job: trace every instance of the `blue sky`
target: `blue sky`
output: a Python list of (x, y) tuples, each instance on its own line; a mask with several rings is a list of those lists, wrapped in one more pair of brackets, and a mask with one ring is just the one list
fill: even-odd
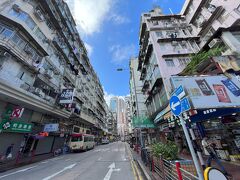
[[(67, 0), (76, 22), (81, 36), (84, 41), (89, 53), (90, 60), (94, 68), (97, 73), (104, 88), (106, 96), (111, 96), (115, 95), (122, 96), (129, 94), (129, 60), (131, 56), (137, 56), (138, 52), (138, 38), (140, 23), (140, 17), (141, 13), (150, 11), (153, 7), (157, 5), (161, 7), (164, 14), (170, 14), (169, 7), (175, 13), (179, 13), (185, 0)], [(117, 68), (124, 68), (124, 71), (120, 72), (116, 71)]]

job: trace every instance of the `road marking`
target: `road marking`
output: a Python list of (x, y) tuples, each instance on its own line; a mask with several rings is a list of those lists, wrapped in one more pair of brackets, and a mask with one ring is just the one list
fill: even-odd
[(63, 157), (59, 157), (51, 159), (51, 161), (54, 161), (59, 160), (65, 158)]
[(16, 171), (2, 176), (0, 176), (0, 179), (5, 177), (19, 173), (24, 172), (26, 171), (34, 168), (38, 166), (32, 166), (30, 167)]
[(42, 164), (48, 163), (50, 161), (41, 161), (43, 162), (39, 162)]
[(72, 159), (68, 158), (70, 159), (66, 159), (65, 161), (70, 161)]
[(142, 177), (139, 171), (135, 162), (134, 160), (133, 163), (133, 164), (136, 170), (138, 178), (140, 179), (138, 180), (142, 180)]
[(98, 160), (99, 161), (103, 158), (101, 157), (99, 157)]
[(73, 164), (72, 164), (59, 171), (55, 173), (50, 176), (44, 178), (41, 180), (48, 180), (52, 178), (65, 171), (69, 169), (71, 169), (77, 164), (75, 163)]
[(135, 179), (136, 180), (138, 179), (136, 173), (136, 171), (133, 165), (133, 161), (131, 161), (131, 165)]
[(120, 171), (120, 169), (115, 169), (115, 163), (113, 162), (109, 167), (108, 166), (109, 170), (105, 176), (103, 180), (110, 180), (111, 176), (113, 171)]

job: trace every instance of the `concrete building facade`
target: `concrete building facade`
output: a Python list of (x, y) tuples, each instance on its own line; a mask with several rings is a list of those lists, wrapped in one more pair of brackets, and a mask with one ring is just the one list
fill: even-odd
[[(67, 5), (64, 1), (43, 0), (39, 1), (24, 1), (4, 0), (0, 2), (0, 93), (0, 103), (1, 125), (0, 142), (1, 140), (0, 154), (4, 152), (9, 144), (14, 143), (14, 157), (20, 146), (24, 141), (24, 153), (29, 153), (34, 151), (37, 154), (47, 153), (62, 145), (67, 138), (72, 133), (93, 133), (95, 134), (106, 126), (106, 103), (103, 97), (103, 90), (99, 80), (88, 58), (86, 49), (77, 31), (75, 22)], [(48, 137), (40, 138), (40, 132), (44, 131), (44, 126), (48, 124), (57, 124), (58, 128), (50, 132)]]

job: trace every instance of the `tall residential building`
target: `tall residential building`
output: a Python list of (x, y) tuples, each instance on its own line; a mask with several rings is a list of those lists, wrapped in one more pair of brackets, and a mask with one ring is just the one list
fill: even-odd
[[(53, 148), (56, 148), (63, 145), (65, 138), (71, 133), (93, 133), (97, 135), (106, 127), (106, 103), (103, 97), (104, 93), (99, 80), (89, 60), (86, 49), (78, 33), (75, 22), (69, 9), (67, 4), (61, 0), (57, 1), (53, 0), (42, 0), (16, 1), (2, 0), (0, 4), (0, 110), (1, 120), (0, 125), (0, 139), (1, 143), (0, 150), (0, 154), (4, 153), (9, 144), (14, 143), (16, 148), (14, 148), (13, 157), (23, 141), (26, 147), (23, 153), (28, 153), (34, 151), (36, 155), (51, 152)], [(49, 137), (41, 138), (41, 131), (49, 131)]]
[(139, 38), (140, 49), (139, 54), (138, 70), (141, 74), (140, 79), (143, 83), (142, 92), (144, 93), (146, 100), (145, 102), (149, 116), (153, 121), (156, 117), (161, 111), (169, 112), (168, 102), (172, 89), (170, 81), (171, 75), (175, 75), (181, 72), (186, 66), (190, 62), (189, 55), (198, 52), (199, 48), (196, 41), (199, 38), (190, 32), (191, 26), (186, 23), (186, 18), (182, 15), (163, 15), (160, 8), (157, 7), (148, 13), (142, 14)]
[(112, 97), (110, 100), (110, 110), (111, 112), (115, 112), (116, 113), (117, 112), (118, 98), (116, 97)]
[(197, 44), (202, 51), (202, 49), (206, 50), (218, 46), (224, 46), (223, 56), (224, 55), (240, 54), (240, 33), (239, 29), (240, 9), (240, 0), (227, 0), (229, 1), (221, 0), (208, 0), (210, 1), (202, 0), (194, 0), (192, 1), (186, 0), (181, 12), (181, 14), (185, 16), (186, 22), (191, 25), (190, 29), (191, 34), (199, 37), (198, 44)]
[(138, 58), (131, 58), (130, 61), (130, 82), (129, 82), (131, 98), (131, 113), (132, 117), (130, 118), (137, 117), (148, 116), (147, 111), (145, 103), (146, 99), (142, 91), (143, 83), (144, 82), (140, 81), (140, 77), (141, 73), (137, 70), (138, 68), (138, 62), (139, 64)]

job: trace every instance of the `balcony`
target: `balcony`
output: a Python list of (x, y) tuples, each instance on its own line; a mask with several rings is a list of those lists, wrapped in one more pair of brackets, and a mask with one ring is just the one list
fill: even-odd
[(76, 82), (76, 76), (72, 74), (72, 72), (66, 67), (64, 71), (64, 75), (74, 86)]
[(85, 121), (94, 125), (95, 123), (95, 118), (93, 116), (87, 115), (89, 114), (83, 111), (82, 110), (80, 115), (81, 119), (83, 119)]
[[(35, 71), (38, 71), (38, 67), (37, 67), (35, 62), (34, 59), (30, 58), (30, 57), (26, 51), (25, 49), (25, 51), (18, 46), (15, 45), (11, 40), (4, 37), (0, 36), (0, 46), (4, 47), (6, 49), (16, 56), (19, 60), (20, 59), (23, 64), (27, 66), (31, 69)], [(11, 56), (10, 53), (9, 56)]]

